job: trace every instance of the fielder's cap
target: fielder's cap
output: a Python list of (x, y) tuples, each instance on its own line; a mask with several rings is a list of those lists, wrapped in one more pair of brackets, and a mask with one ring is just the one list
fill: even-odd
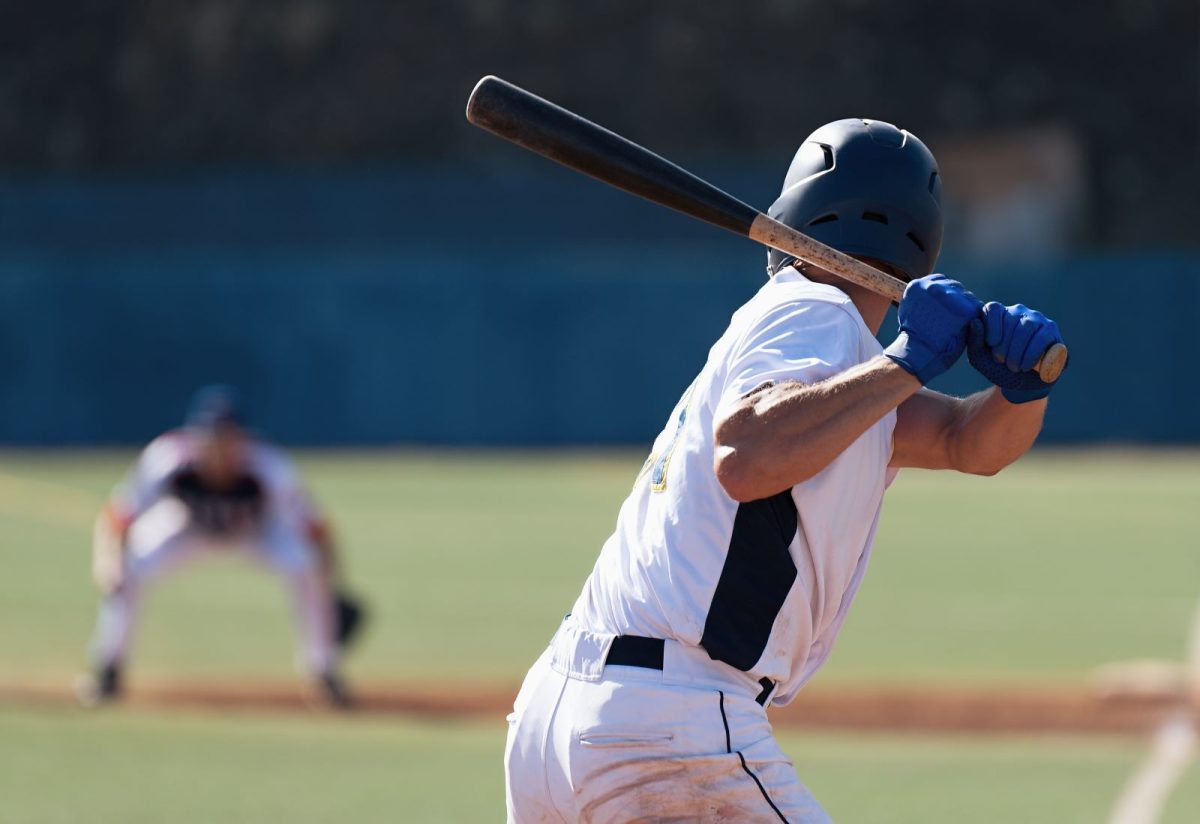
[(187, 426), (196, 429), (210, 431), (224, 425), (246, 426), (246, 421), (243, 403), (239, 392), (231, 386), (220, 384), (216, 384), (203, 387), (196, 392), (190, 404), (186, 420)]

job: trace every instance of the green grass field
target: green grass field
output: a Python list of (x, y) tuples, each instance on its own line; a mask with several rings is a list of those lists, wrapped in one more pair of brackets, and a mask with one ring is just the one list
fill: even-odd
[[(268, 715), (221, 717), (206, 714), (120, 710), (98, 714), (8, 708), (0, 712), (0, 787), (5, 821), (72, 824), (81, 820), (129, 824), (235, 822), (469, 822), (503, 820), (503, 793), (500, 757), (503, 720), (490, 724)], [(1111, 739), (1038, 739), (816, 735), (780, 735), (805, 780), (836, 820), (850, 822), (960, 822), (970, 820), (1059, 824), (1100, 821), (1141, 749), (1135, 742)], [(1200, 804), (1200, 782), (1192, 782), (1172, 799), (1169, 820), (1183, 824)]]
[[(872, 568), (831, 661), (816, 683), (1080, 683), (1097, 665), (1126, 658), (1180, 658), (1200, 585), (1200, 453), (1044, 452), (989, 480), (905, 472), (889, 495)], [(350, 580), (374, 607), (375, 621), (349, 666), (352, 677), (437, 684), (514, 685), (576, 596), (642, 458), (634, 453), (471, 454), (447, 453), (307, 454), (301, 460), (317, 497), (333, 516), (347, 553)], [(0, 706), (0, 796), (12, 821), (326, 821), (330, 820), (485, 821), (498, 819), (503, 723), (434, 724), (425, 720), (171, 713), (133, 708), (96, 714), (41, 707)], [(839, 821), (1095, 821), (1103, 817), (1145, 743), (1126, 739), (812, 735), (781, 735), (805, 779)], [(131, 455), (102, 453), (0, 453), (0, 682), (66, 682), (82, 664), (95, 605), (88, 574), (89, 522)], [(290, 628), (284, 594), (270, 577), (219, 558), (166, 582), (150, 597), (132, 678), (280, 678), (292, 673)], [(1193, 773), (1173, 797), (1167, 821), (1190, 821), (1200, 807), (1200, 781)]]

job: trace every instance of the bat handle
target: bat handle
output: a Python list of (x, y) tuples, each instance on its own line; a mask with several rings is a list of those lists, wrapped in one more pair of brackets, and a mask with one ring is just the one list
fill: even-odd
[(1066, 365), (1068, 358), (1068, 349), (1063, 343), (1056, 343), (1047, 349), (1034, 367), (1042, 381), (1046, 383), (1053, 383), (1057, 381)]

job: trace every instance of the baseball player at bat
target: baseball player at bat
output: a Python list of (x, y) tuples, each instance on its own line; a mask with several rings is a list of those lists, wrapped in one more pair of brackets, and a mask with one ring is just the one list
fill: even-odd
[(339, 649), (357, 632), (363, 608), (351, 597), (338, 591), (336, 553), (329, 527), (302, 487), (294, 466), (280, 450), (250, 434), (237, 393), (227, 386), (209, 386), (196, 393), (184, 427), (159, 436), (146, 447), (97, 520), (94, 533), (93, 571), (102, 599), (91, 648), (95, 671), (79, 684), (80, 700), (89, 705), (119, 697), (138, 611), (145, 589), (162, 575), (200, 554), (223, 552), (242, 553), (283, 578), (291, 593), (299, 643), (298, 666), (311, 678), (319, 698), (333, 706), (346, 706), (349, 698), (338, 671)]
[[(738, 311), (668, 418), (575, 605), (524, 681), (513, 707), (505, 757), (510, 822), (740, 821), (824, 822), (829, 820), (771, 734), (766, 707), (789, 703), (826, 660), (868, 565), (885, 491), (905, 466), (994, 475), (1028, 450), (1039, 432), (1051, 387), (1032, 370), (1041, 354), (1062, 338), (1053, 320), (1022, 305), (984, 304), (960, 283), (932, 272), (942, 239), (941, 186), (935, 158), (916, 136), (881, 121), (847, 119), (819, 128), (800, 146), (769, 216), (909, 282), (898, 309), (899, 332), (886, 349), (875, 340), (890, 300), (772, 250), (767, 283)], [(964, 354), (995, 387), (961, 400), (923, 388)]]

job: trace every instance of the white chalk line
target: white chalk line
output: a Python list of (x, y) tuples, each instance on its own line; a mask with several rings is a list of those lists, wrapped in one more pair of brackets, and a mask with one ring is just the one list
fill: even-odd
[(1196, 756), (1198, 740), (1196, 702), (1200, 695), (1200, 605), (1198, 605), (1191, 622), (1185, 670), (1184, 685), (1188, 707), (1168, 718), (1155, 732), (1149, 754), (1130, 778), (1119, 797), (1109, 820), (1111, 824), (1157, 824), (1173, 790)]

